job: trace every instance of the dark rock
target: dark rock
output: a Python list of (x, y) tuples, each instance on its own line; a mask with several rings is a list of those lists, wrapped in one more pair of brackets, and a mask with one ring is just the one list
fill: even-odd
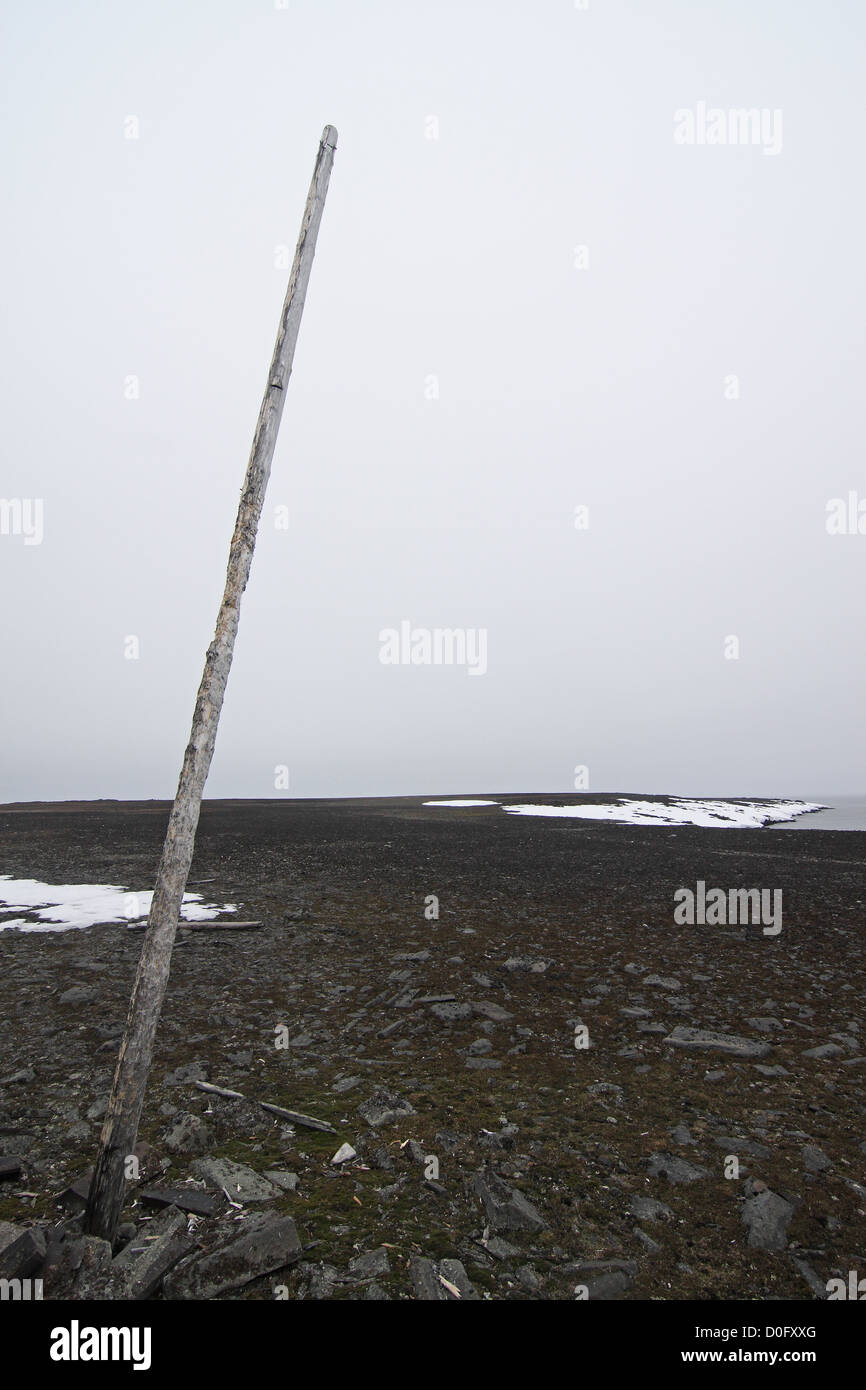
[(495, 1258), (501, 1260), (513, 1259), (519, 1256), (521, 1252), (518, 1247), (511, 1244), (500, 1237), (494, 1236), (484, 1242), (484, 1248)]
[(416, 1299), (424, 1301), (444, 1301), (446, 1297), (446, 1291), (439, 1281), (435, 1267), (432, 1261), (424, 1257), (413, 1255), (409, 1261), (409, 1272)]
[(222, 1208), (224, 1204), (221, 1197), (206, 1193), (192, 1187), (150, 1187), (140, 1193), (140, 1200), (147, 1205), (167, 1208), (172, 1206), (183, 1212), (199, 1216), (208, 1217), (216, 1215)]
[(668, 1153), (654, 1153), (645, 1162), (650, 1176), (656, 1177), (661, 1176), (672, 1184), (688, 1183), (699, 1179), (708, 1176), (708, 1170), (690, 1163), (686, 1160)]
[(173, 1124), (164, 1134), (162, 1142), (170, 1154), (204, 1154), (213, 1140), (212, 1130), (200, 1116), (186, 1112), (180, 1112), (175, 1116)]
[(44, 1231), (38, 1227), (32, 1227), (24, 1230), (6, 1245), (0, 1252), (0, 1279), (29, 1278), (40, 1269), (46, 1253), (47, 1243)]
[(31, 1068), (25, 1068), (9, 1074), (0, 1079), (0, 1087), (28, 1084), (36, 1080), (36, 1072)]
[(244, 1204), (270, 1201), (279, 1195), (279, 1189), (248, 1166), (225, 1159), (209, 1156), (194, 1161), (190, 1168), (194, 1176), (203, 1179), (209, 1184), (227, 1192), (230, 1200)]
[(727, 1154), (738, 1155), (742, 1153), (755, 1157), (766, 1159), (770, 1158), (773, 1153), (770, 1149), (756, 1141), (746, 1138), (727, 1135), (719, 1135), (713, 1141), (717, 1147), (723, 1148)]
[(510, 1020), (514, 1015), (492, 1001), (483, 1000), (471, 1003), (472, 1012), (494, 1022), (504, 1022)]
[[(444, 1258), (439, 1263), (438, 1272), (441, 1280), (445, 1279), (457, 1289), (461, 1300), (466, 1301), (475, 1301), (479, 1299), (479, 1295), (469, 1280), (462, 1262), (456, 1259)], [(446, 1299), (453, 1299), (454, 1295), (451, 1291), (443, 1286)]]
[(168, 1207), (151, 1222), (146, 1223), (142, 1229), (114, 1259), (110, 1271), (111, 1297), (124, 1300), (139, 1300), (149, 1298), (158, 1288), (166, 1274), (196, 1247), (186, 1231), (187, 1216), (175, 1207)]
[(828, 1294), (826, 1283), (822, 1281), (813, 1268), (804, 1260), (792, 1255), (793, 1263), (808, 1284), (816, 1298), (826, 1301)]
[(822, 1150), (817, 1145), (804, 1145), (801, 1152), (806, 1169), (810, 1172), (817, 1173), (832, 1167), (832, 1162)]
[(387, 1249), (380, 1248), (363, 1254), (349, 1261), (348, 1272), (353, 1278), (362, 1279), (372, 1279), (390, 1274), (390, 1263)]
[(649, 1253), (654, 1254), (659, 1253), (662, 1248), (659, 1243), (654, 1240), (638, 1226), (633, 1227), (633, 1234), (640, 1242)]
[(193, 1256), (176, 1265), (163, 1282), (164, 1296), (171, 1299), (211, 1299), (227, 1291), (245, 1286), (254, 1279), (292, 1265), (300, 1259), (302, 1249), (294, 1221), (290, 1218), (263, 1214), (248, 1218), (237, 1236), (209, 1253)]
[(589, 1301), (611, 1301), (620, 1298), (630, 1287), (631, 1281), (627, 1275), (621, 1271), (617, 1270), (607, 1274), (603, 1274), (583, 1284), (586, 1289), (586, 1296)]
[(297, 1189), (299, 1182), (299, 1177), (297, 1173), (292, 1172), (285, 1170), (267, 1170), (264, 1174), (265, 1178), (283, 1191), (292, 1192)]
[(764, 1057), (771, 1051), (771, 1044), (751, 1040), (735, 1035), (721, 1033), (714, 1030), (705, 1030), (678, 1025), (663, 1041), (670, 1046), (686, 1049), (717, 1051), (732, 1056), (745, 1058)]
[(74, 1236), (58, 1242), (51, 1242), (43, 1268), (44, 1295), (52, 1300), (102, 1300), (111, 1296), (110, 1273), (112, 1251), (109, 1243), (99, 1238), (87, 1236)]
[(449, 1022), (463, 1020), (471, 1017), (473, 1011), (470, 1004), (455, 1002), (445, 1002), (431, 1005), (430, 1012), (442, 1021)]
[(477, 1174), (472, 1181), (472, 1189), (482, 1202), (490, 1229), (494, 1233), (513, 1230), (522, 1230), (535, 1233), (543, 1229), (547, 1224), (539, 1212), (518, 1190), (511, 1187), (492, 1172)]
[(165, 1076), (164, 1083), (169, 1086), (186, 1084), (196, 1081), (207, 1081), (209, 1069), (205, 1064), (199, 1061), (194, 1061), (180, 1066)]
[(634, 1195), (631, 1200), (629, 1207), (629, 1213), (641, 1220), (672, 1220), (674, 1213), (666, 1204), (651, 1197), (645, 1197)]
[(358, 1106), (358, 1113), (374, 1128), (387, 1124), (394, 1123), (407, 1116), (415, 1114), (415, 1110), (406, 1099), (385, 1088), (377, 1088), (368, 1100)]
[(783, 1250), (787, 1243), (787, 1227), (794, 1213), (794, 1205), (769, 1189), (762, 1183), (757, 1184), (748, 1179), (746, 1185), (746, 1199), (742, 1213), (742, 1220), (748, 1228), (748, 1245), (767, 1250)]
[(96, 990), (83, 986), (72, 986), (59, 995), (58, 1000), (59, 1004), (76, 1005), (83, 1005), (93, 1003), (98, 997)]

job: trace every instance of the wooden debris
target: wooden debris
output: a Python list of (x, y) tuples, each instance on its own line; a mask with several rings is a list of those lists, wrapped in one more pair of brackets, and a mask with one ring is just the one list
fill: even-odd
[(336, 130), (328, 125), (322, 135), (238, 507), (214, 638), (207, 652), (176, 793), (170, 815), (122, 1041), (100, 1141), (84, 1225), (87, 1235), (112, 1242), (125, 1196), (125, 1159), (135, 1145), (185, 889), (192, 864), (203, 792), (211, 764), (221, 710), (232, 661), (242, 596), (247, 584), (296, 345), (337, 138)]
[(245, 1100), (246, 1098), (243, 1094), (236, 1091), (203, 1081), (197, 1080), (192, 1083), (197, 1089), (205, 1092), (222, 1096), (226, 1098)]
[(265, 1110), (287, 1120), (296, 1125), (324, 1132), (337, 1133), (335, 1127), (329, 1123), (288, 1109), (264, 1102), (259, 1102), (260, 1106)]
[[(329, 1123), (310, 1116), (269, 1103), (257, 1101), (261, 1108), (296, 1125), (324, 1132), (337, 1133), (335, 1127)], [(206, 1092), (219, 1095), (227, 1098), (244, 1100), (249, 1098), (238, 1092), (209, 1083), (197, 1080), (192, 1083), (196, 1088)]]

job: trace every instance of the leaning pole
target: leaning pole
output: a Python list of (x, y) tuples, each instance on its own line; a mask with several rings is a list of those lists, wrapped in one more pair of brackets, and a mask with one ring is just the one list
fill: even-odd
[(89, 1234), (113, 1240), (124, 1200), (127, 1160), (135, 1146), (159, 1017), (168, 981), (179, 913), (191, 864), (204, 786), (209, 770), (238, 627), (240, 603), (248, 578), (288, 383), (337, 140), (335, 127), (326, 126), (321, 138), (242, 491), (230, 547), (225, 587), (213, 641), (209, 646), (159, 867), (152, 901), (89, 1194), (84, 1228)]

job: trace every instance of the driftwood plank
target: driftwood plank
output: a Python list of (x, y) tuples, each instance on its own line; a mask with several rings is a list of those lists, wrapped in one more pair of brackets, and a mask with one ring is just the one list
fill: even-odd
[(261, 1108), (299, 1126), (329, 1133), (337, 1133), (335, 1127), (329, 1123), (304, 1114), (265, 1102), (259, 1102)]
[(242, 1093), (213, 1084), (198, 1080), (192, 1083), (196, 1088), (208, 1093), (216, 1094), (228, 1098), (245, 1100), (246, 1098)]

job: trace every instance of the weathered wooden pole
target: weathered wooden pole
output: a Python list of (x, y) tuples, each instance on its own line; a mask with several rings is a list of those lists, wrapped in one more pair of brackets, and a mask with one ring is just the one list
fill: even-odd
[(183, 896), (192, 859), (203, 790), (209, 770), (238, 627), (240, 603), (248, 578), (289, 378), (337, 140), (335, 127), (324, 127), (301, 227), (270, 369), (249, 458), (230, 549), (224, 593), (196, 701), (189, 744), (186, 749), (158, 871), (156, 883), (100, 1143), (86, 1211), (85, 1229), (91, 1234), (112, 1240), (124, 1200), (125, 1161), (135, 1147), (158, 1021), (169, 976), (171, 956)]

